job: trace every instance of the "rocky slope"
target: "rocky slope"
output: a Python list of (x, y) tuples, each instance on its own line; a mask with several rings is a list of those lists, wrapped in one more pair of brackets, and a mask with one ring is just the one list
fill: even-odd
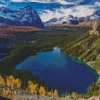
[(96, 35), (100, 35), (100, 20), (97, 20), (93, 22), (92, 30), (90, 31), (90, 35), (94, 35), (92, 34)]
[(78, 98), (75, 99), (70, 97), (60, 98), (51, 97), (45, 96), (41, 97), (34, 95), (18, 95), (14, 97), (13, 100), (100, 100), (100, 96), (94, 96), (88, 99), (83, 98), (77, 99)]

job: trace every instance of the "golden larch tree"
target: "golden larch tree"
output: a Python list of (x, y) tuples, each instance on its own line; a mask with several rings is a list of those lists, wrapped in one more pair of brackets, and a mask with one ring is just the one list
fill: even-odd
[(46, 95), (46, 91), (44, 87), (42, 86), (40, 86), (39, 91), (40, 96), (45, 96)]

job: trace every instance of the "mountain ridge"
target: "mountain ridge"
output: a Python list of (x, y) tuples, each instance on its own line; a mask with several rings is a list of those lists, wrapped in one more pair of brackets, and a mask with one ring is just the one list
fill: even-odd
[(38, 14), (32, 7), (27, 5), (27, 6), (22, 7), (16, 10), (13, 10), (6, 7), (5, 6), (1, 7), (0, 8), (0, 12), (1, 10), (0, 15), (0, 24), (3, 25), (18, 26), (32, 26), (43, 29), (44, 27), (44, 25), (40, 18)]

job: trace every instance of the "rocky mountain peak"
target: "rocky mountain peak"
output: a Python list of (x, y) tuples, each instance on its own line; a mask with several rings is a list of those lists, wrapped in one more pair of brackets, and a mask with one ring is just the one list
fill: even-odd
[(26, 6), (22, 7), (16, 10), (10, 9), (6, 7), (0, 7), (0, 25), (4, 25), (17, 26), (31, 26), (39, 28), (42, 28), (40, 29), (44, 28), (44, 25), (39, 16), (37, 12), (30, 6)]
[(35, 14), (33, 13), (37, 14), (37, 12), (30, 6), (28, 5), (19, 9), (20, 12), (26, 14)]

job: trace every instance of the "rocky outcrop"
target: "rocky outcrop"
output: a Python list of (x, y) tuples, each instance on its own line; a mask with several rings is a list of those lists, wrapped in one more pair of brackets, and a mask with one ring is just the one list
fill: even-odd
[(34, 95), (35, 96), (31, 95), (19, 95), (17, 96), (16, 96), (12, 99), (15, 100), (100, 100), (100, 96), (94, 96), (88, 99), (83, 98), (79, 99), (75, 99), (70, 97), (60, 98), (51, 97), (45, 96), (41, 97)]
[(92, 29), (89, 33), (91, 34), (89, 35), (99, 35), (100, 33), (100, 20), (99, 19), (94, 21), (93, 22)]
[(13, 100), (75, 100), (73, 99), (68, 97), (66, 98), (58, 98), (45, 96), (39, 96), (33, 95), (35, 96), (29, 95), (18, 95), (20, 96), (15, 96)]
[(100, 96), (94, 96), (88, 99), (89, 100), (100, 100)]

